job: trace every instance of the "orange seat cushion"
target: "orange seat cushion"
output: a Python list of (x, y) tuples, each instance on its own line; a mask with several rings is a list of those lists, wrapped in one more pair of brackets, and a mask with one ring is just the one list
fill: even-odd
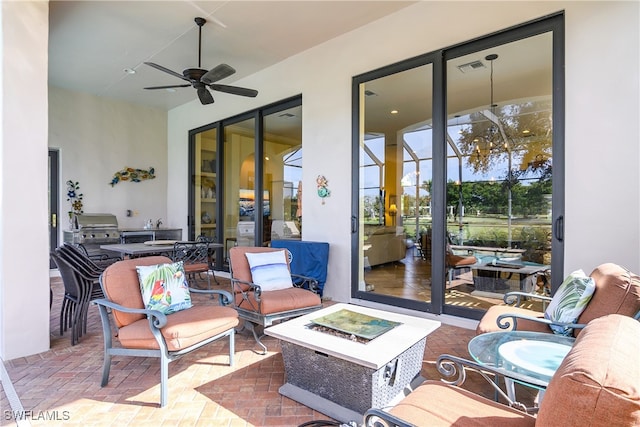
[[(167, 324), (160, 330), (166, 341), (169, 351), (176, 351), (185, 348), (226, 331), (237, 326), (239, 322), (237, 311), (229, 307), (209, 305), (200, 305), (171, 314), (167, 316)], [(159, 346), (150, 329), (149, 322), (146, 318), (130, 324), (119, 329), (118, 336), (121, 345), (127, 348), (150, 349), (159, 349)]]
[(185, 263), (183, 265), (185, 273), (187, 274), (200, 273), (208, 272), (209, 270), (209, 265), (206, 263), (195, 263), (191, 264)]
[[(506, 329), (499, 328), (497, 324), (497, 319), (500, 315), (507, 314), (518, 314), (536, 318), (544, 318), (544, 313), (517, 307), (502, 305), (496, 305), (489, 308), (478, 324), (476, 330), (476, 334), (480, 334), (489, 332), (506, 331)], [(517, 330), (552, 333), (552, 331), (549, 326), (543, 323), (517, 319)], [(510, 319), (509, 323), (513, 323)]]
[[(261, 314), (266, 315), (321, 305), (321, 300), (319, 296), (313, 292), (305, 289), (293, 287), (285, 289), (271, 291), (262, 293), (261, 298)], [(255, 311), (258, 306), (253, 292), (248, 293), (249, 301), (243, 300), (241, 293), (236, 294), (236, 305), (240, 308)]]
[(412, 392), (389, 411), (393, 415), (418, 426), (480, 426), (495, 427), (506, 426), (515, 427), (534, 426), (536, 419), (532, 416), (499, 403), (490, 400), (461, 388), (448, 385), (438, 381), (426, 381)]

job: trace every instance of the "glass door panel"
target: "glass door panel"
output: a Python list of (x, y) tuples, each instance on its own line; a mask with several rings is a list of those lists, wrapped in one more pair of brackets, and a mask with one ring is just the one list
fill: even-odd
[[(255, 120), (253, 118), (224, 126), (224, 184), (223, 198), (224, 228), (223, 237), (226, 250), (232, 245), (247, 246), (253, 246), (257, 243), (255, 237), (256, 229), (255, 223), (256, 213), (256, 202), (255, 164), (256, 160), (255, 145)], [(260, 218), (260, 208), (256, 217)]]
[(262, 244), (266, 244), (273, 239), (301, 239), (302, 219), (302, 125), (301, 117), (302, 107), (299, 105), (294, 107), (272, 113), (264, 116), (263, 123), (264, 128), (263, 141), (263, 219)]
[(217, 212), (217, 128), (195, 134), (194, 151), (194, 179), (192, 183), (194, 199), (194, 237), (201, 236), (205, 236), (212, 240), (216, 240)]
[(430, 242), (431, 221), (428, 183), (431, 179), (432, 118), (431, 114), (433, 67), (430, 63), (408, 69), (360, 84), (361, 101), (360, 105), (359, 190), (359, 271), (358, 290), (384, 298), (401, 298), (423, 303), (431, 302), (431, 285), (432, 279), (431, 260), (419, 246), (421, 241)]
[[(446, 196), (448, 246), (446, 258), (448, 273), (446, 287), (470, 308), (486, 309), (489, 305), (502, 303), (503, 294), (509, 291), (545, 292), (545, 282), (550, 284), (550, 277), (543, 277), (543, 272), (549, 271), (551, 260), (552, 130), (552, 34), (549, 32), (447, 60), (447, 173)], [(455, 262), (467, 257), (475, 257), (474, 267), (458, 267)], [(522, 60), (521, 52), (527, 52), (526, 61)]]

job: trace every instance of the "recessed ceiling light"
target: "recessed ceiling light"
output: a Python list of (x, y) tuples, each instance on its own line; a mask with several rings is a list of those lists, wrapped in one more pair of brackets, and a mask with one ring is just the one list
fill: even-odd
[(123, 71), (128, 74), (135, 74), (136, 72), (136, 70), (131, 68), (125, 68)]
[(526, 129), (522, 131), (523, 134), (527, 134), (530, 133), (530, 130)]
[(391, 114), (398, 114), (398, 110), (391, 110)]
[(176, 89), (172, 88), (167, 88), (165, 90), (168, 92), (172, 92), (170, 93), (176, 92)]

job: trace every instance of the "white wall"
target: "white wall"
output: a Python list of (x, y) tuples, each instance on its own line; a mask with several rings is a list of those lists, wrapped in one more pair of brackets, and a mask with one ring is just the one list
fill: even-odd
[(0, 45), (2, 85), (1, 101), (0, 168), (0, 358), (7, 360), (44, 351), (49, 348), (49, 279), (47, 185), (47, 108), (48, 2), (1, 2), (0, 7), (2, 38)]
[[(62, 180), (79, 180), (85, 197), (85, 210), (114, 212), (123, 226), (140, 226), (144, 217), (164, 217), (166, 225), (187, 228), (187, 136), (190, 129), (301, 93), (303, 97), (304, 184), (304, 239), (326, 241), (331, 245), (326, 295), (345, 302), (350, 296), (351, 100), (351, 76), (414, 56), (465, 41), (564, 9), (566, 13), (566, 228), (565, 271), (581, 268), (588, 271), (604, 261), (614, 261), (640, 273), (639, 120), (639, 2), (576, 2), (422, 2), (289, 59), (236, 83), (261, 90), (255, 100), (218, 93), (215, 104), (204, 106), (195, 101), (166, 113), (53, 88), (47, 91), (48, 13), (47, 2), (2, 2), (2, 103), (0, 204), (0, 358), (9, 359), (46, 350), (49, 346), (47, 191), (47, 128), (50, 124), (49, 146), (61, 149)], [(156, 167), (158, 179), (138, 184), (122, 183), (113, 188), (108, 185), (114, 172), (124, 167)], [(327, 176), (332, 193), (323, 206), (315, 191), (315, 178), (320, 174)], [(130, 221), (123, 216), (127, 208), (141, 213)], [(60, 207), (63, 213), (69, 209), (63, 194)], [(51, 96), (49, 125), (47, 121), (47, 96)], [(74, 158), (92, 159), (88, 164), (79, 164)]]
[[(602, 262), (612, 261), (640, 272), (640, 216), (638, 183), (639, 137), (638, 120), (639, 4), (635, 2), (608, 2), (422, 2), (282, 62), (236, 83), (261, 90), (256, 100), (218, 95), (215, 104), (205, 107), (194, 101), (169, 112), (169, 152), (172, 162), (169, 172), (169, 194), (181, 195), (180, 203), (171, 202), (167, 209), (169, 217), (186, 225), (187, 208), (186, 183), (187, 152), (186, 137), (190, 129), (300, 93), (303, 97), (303, 188), (304, 221), (303, 239), (330, 242), (329, 270), (325, 293), (337, 300), (348, 301), (350, 293), (350, 258), (351, 136), (351, 76), (411, 57), (462, 42), (562, 10), (566, 11), (566, 153), (567, 163), (565, 272), (580, 268), (589, 271)], [(323, 206), (315, 191), (315, 177), (320, 174), (327, 176), (332, 194)]]
[[(163, 219), (164, 226), (176, 226), (167, 220), (167, 171), (168, 167), (167, 140), (167, 113), (163, 110), (131, 104), (58, 88), (49, 87), (49, 147), (60, 149), (60, 231), (69, 229), (68, 212), (71, 208), (66, 196), (66, 180), (79, 181), (85, 213), (111, 213), (117, 216), (119, 227), (142, 228), (146, 219)], [(131, 167), (145, 170), (154, 166), (156, 178), (136, 183), (122, 181), (114, 186), (109, 185), (115, 173), (126, 167)], [(126, 210), (138, 211), (137, 216), (127, 217)]]

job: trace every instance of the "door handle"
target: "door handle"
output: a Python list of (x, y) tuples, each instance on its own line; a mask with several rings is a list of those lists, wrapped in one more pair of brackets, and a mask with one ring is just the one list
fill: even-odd
[(554, 226), (554, 234), (557, 240), (559, 241), (563, 241), (564, 237), (564, 219), (562, 215), (556, 219)]
[(357, 233), (358, 229), (358, 222), (356, 217), (352, 215), (351, 220), (351, 231), (353, 234)]

